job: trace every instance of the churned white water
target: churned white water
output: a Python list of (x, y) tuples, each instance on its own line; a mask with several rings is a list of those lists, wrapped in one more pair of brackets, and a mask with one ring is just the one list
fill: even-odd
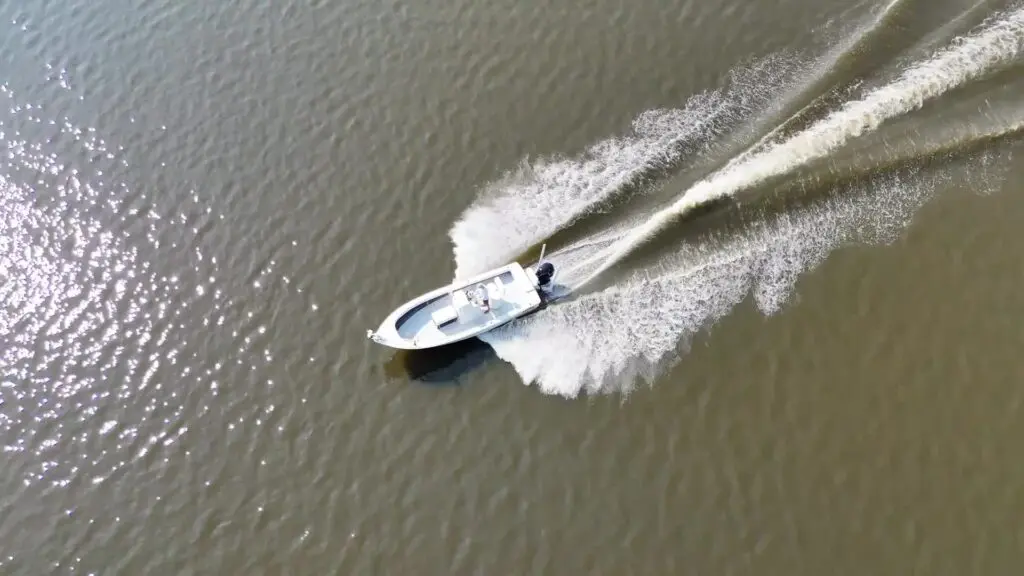
[(1024, 48), (1024, 7), (995, 20), (978, 32), (958, 40), (952, 45), (919, 65), (910, 67), (895, 81), (871, 92), (861, 99), (849, 102), (828, 117), (793, 137), (751, 158), (730, 165), (715, 175), (696, 184), (671, 205), (660, 211), (613, 246), (601, 265), (579, 285), (585, 284), (618, 263), (639, 245), (647, 241), (678, 218), (703, 205), (732, 194), (830, 153), (850, 140), (875, 129), (884, 121), (916, 109), (928, 101), (1015, 58)]
[[(740, 232), (712, 234), (705, 241), (667, 248), (655, 266), (616, 273), (602, 291), (582, 291), (592, 279), (608, 274), (633, 251), (700, 206), (733, 195), (831, 154), (853, 139), (871, 133), (882, 124), (1015, 60), (1024, 46), (1024, 9), (1015, 9), (993, 19), (923, 61), (911, 65), (893, 81), (841, 106), (834, 112), (795, 135), (740, 156), (684, 192), (668, 206), (638, 222), (624, 222), (550, 255), (560, 272), (557, 280), (577, 290), (576, 296), (484, 336), (500, 357), (513, 365), (525, 383), (535, 383), (543, 392), (571, 397), (583, 392), (623, 391), (656, 377), (694, 337), (751, 295), (765, 314), (776, 312), (788, 299), (799, 276), (822, 262), (831, 251), (850, 242), (887, 242), (896, 237), (944, 177), (942, 171), (890, 170), (808, 206), (776, 216), (759, 218)], [(789, 78), (769, 72), (783, 68), (784, 59), (770, 59), (771, 65), (753, 69), (764, 81), (739, 84), (753, 96), (727, 91), (702, 93), (681, 110), (649, 112), (636, 121), (634, 136), (598, 143), (583, 159), (541, 162), (491, 189), (466, 212), (452, 230), (458, 275), (473, 273), (510, 260), (522, 249), (575, 222), (655, 167), (677, 164), (709, 147), (715, 138), (764, 111), (762, 103), (788, 85)], [(986, 133), (951, 134), (949, 146), (1020, 131), (1020, 118), (988, 127)], [(925, 155), (948, 147), (932, 143), (909, 155)], [(729, 104), (736, 97), (743, 105)]]
[(727, 87), (719, 91), (708, 91), (694, 96), (680, 109), (658, 109), (644, 112), (633, 121), (631, 133), (596, 143), (577, 157), (523, 161), (518, 168), (487, 188), (452, 227), (450, 234), (454, 247), (457, 279), (471, 276), (508, 262), (524, 249), (573, 223), (581, 217), (603, 209), (604, 204), (631, 189), (637, 189), (640, 180), (660, 170), (670, 169), (684, 158), (703, 153), (722, 135), (769, 106), (780, 85), (796, 73), (801, 63), (797, 58), (773, 56), (732, 72)]

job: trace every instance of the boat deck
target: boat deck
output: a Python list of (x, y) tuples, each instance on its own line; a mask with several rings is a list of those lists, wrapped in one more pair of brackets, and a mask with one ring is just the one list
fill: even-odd
[[(395, 324), (399, 337), (418, 347), (428, 347), (443, 342), (463, 339), (504, 324), (516, 318), (539, 304), (539, 297), (534, 288), (515, 277), (512, 272), (506, 270), (500, 274), (438, 296), (413, 308), (401, 316)], [(471, 300), (470, 294), (482, 285), (489, 297), (490, 310), (485, 311)]]

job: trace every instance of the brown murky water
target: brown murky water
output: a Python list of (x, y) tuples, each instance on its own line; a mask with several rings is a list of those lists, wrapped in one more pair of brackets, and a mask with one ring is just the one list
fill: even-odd
[[(1024, 115), (1024, 12), (1012, 2), (962, 0), (593, 2), (574, 6), (536, 2), (130, 2), (0, 3), (0, 446), (0, 574), (910, 574), (1014, 574), (1024, 560), (1024, 470), (1014, 446), (1024, 435), (1023, 260), (1024, 176), (1015, 155)], [(395, 306), (462, 273), (522, 255), (545, 241), (565, 284), (578, 283), (648, 219), (686, 196), (716, 196), (709, 209), (681, 213), (567, 301), (478, 342), (416, 356), (375, 346), (363, 336)]]

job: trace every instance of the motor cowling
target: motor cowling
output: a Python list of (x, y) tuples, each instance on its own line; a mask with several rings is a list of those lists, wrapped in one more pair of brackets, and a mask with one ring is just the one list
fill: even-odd
[(544, 286), (550, 283), (555, 271), (554, 265), (549, 262), (544, 262), (539, 265), (535, 273), (539, 286)]

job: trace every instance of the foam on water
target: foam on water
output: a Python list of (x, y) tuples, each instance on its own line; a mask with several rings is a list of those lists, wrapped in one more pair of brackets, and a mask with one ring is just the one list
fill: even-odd
[[(483, 336), (501, 358), (512, 364), (525, 383), (535, 383), (545, 393), (573, 397), (582, 392), (627, 391), (641, 381), (651, 382), (701, 330), (707, 329), (750, 295), (763, 313), (771, 314), (786, 303), (800, 274), (816, 267), (834, 249), (849, 243), (892, 242), (949, 171), (890, 170), (916, 158), (956, 151), (1020, 131), (1022, 118), (994, 118), (983, 132), (972, 127), (944, 132), (943, 140), (890, 159), (888, 150), (870, 180), (797, 210), (759, 219), (739, 233), (717, 233), (707, 240), (672, 248), (653, 266), (618, 275), (611, 287), (598, 292), (578, 292), (576, 297)], [(853, 138), (871, 132), (883, 122), (916, 109), (924, 103), (1012, 61), (1024, 46), (1024, 9), (1019, 8), (987, 21), (979, 30), (907, 70), (891, 82), (844, 106), (795, 136), (765, 145), (766, 139), (690, 189), (671, 206), (649, 218), (625, 223), (588, 237), (553, 254), (563, 282), (578, 287), (607, 270), (678, 217), (707, 202), (736, 193), (830, 155)], [(509, 259), (486, 248), (493, 245), (526, 246), (571, 223), (613, 195), (650, 165), (658, 139), (640, 137), (600, 144), (602, 166), (615, 165), (615, 170), (597, 169), (581, 161), (544, 163), (548, 180), (534, 174), (506, 188), (494, 187), (488, 200), (469, 209), (453, 232), (459, 270), (475, 271)], [(736, 110), (723, 102), (735, 94), (705, 93), (672, 116), (671, 128), (677, 135), (665, 140), (688, 141), (679, 134), (708, 141), (737, 123), (734, 117), (711, 128), (698, 122), (701, 110)], [(990, 177), (984, 162), (968, 172), (973, 184)], [(516, 223), (503, 239), (495, 235), (508, 223)], [(613, 158), (618, 150), (626, 150), (627, 157)], [(686, 132), (686, 121), (699, 127)], [(496, 244), (485, 243), (489, 233)], [(560, 217), (547, 222), (553, 211)], [(777, 93), (781, 83), (769, 89)]]
[(884, 121), (911, 111), (946, 92), (982, 75), (1015, 58), (1024, 48), (1024, 6), (992, 19), (977, 32), (953, 42), (951, 46), (922, 63), (908, 69), (893, 82), (871, 92), (861, 99), (850, 102), (808, 129), (781, 143), (772, 146), (751, 158), (730, 164), (717, 174), (696, 184), (671, 205), (657, 213), (610, 248), (604, 263), (574, 288), (580, 288), (621, 261), (635, 249), (680, 217), (705, 204), (737, 193), (771, 177), (783, 174), (809, 161), (825, 156), (850, 140), (875, 129)]
[[(894, 0), (866, 15), (845, 22), (823, 56), (811, 61), (794, 54), (775, 54), (730, 72), (725, 88), (697, 94), (681, 109), (662, 109), (647, 111), (635, 119), (630, 135), (598, 142), (576, 158), (550, 158), (534, 162), (524, 161), (517, 169), (488, 186), (452, 227), (450, 234), (454, 247), (457, 278), (464, 278), (508, 262), (537, 243), (566, 228), (588, 214), (611, 210), (614, 199), (624, 200), (628, 191), (644, 191), (643, 181), (713, 151), (731, 154), (728, 146), (749, 145), (737, 159), (751, 155), (771, 141), (783, 128), (776, 123), (828, 88), (822, 84), (837, 63), (850, 54), (886, 22), (904, 0)], [(600, 250), (642, 223), (620, 222), (612, 229), (551, 255), (563, 262), (567, 252), (574, 252), (572, 261), (578, 262), (581, 253), (600, 259)]]
[(503, 360), (510, 362), (525, 383), (535, 383), (543, 393), (572, 397), (585, 393), (628, 392), (641, 382), (651, 383), (660, 373), (680, 359), (678, 351), (750, 296), (765, 315), (775, 313), (787, 302), (800, 275), (818, 266), (833, 250), (851, 243), (888, 243), (895, 239), (945, 176), (942, 172), (925, 173), (914, 168), (878, 176), (811, 206), (769, 218), (739, 234), (702, 245), (688, 246), (666, 257), (651, 269), (638, 271), (605, 290), (580, 296), (482, 336)]
[(506, 263), (528, 247), (569, 226), (583, 216), (601, 210), (603, 205), (654, 172), (671, 168), (683, 158), (706, 151), (716, 138), (770, 105), (777, 88), (796, 72), (801, 62), (795, 58), (775, 55), (733, 72), (725, 89), (701, 93), (692, 97), (682, 109), (659, 109), (645, 112), (634, 120), (631, 134), (598, 142), (576, 158), (554, 158), (522, 163), (517, 169), (489, 186), (452, 227), (450, 234), (454, 247), (457, 278), (464, 278)]

